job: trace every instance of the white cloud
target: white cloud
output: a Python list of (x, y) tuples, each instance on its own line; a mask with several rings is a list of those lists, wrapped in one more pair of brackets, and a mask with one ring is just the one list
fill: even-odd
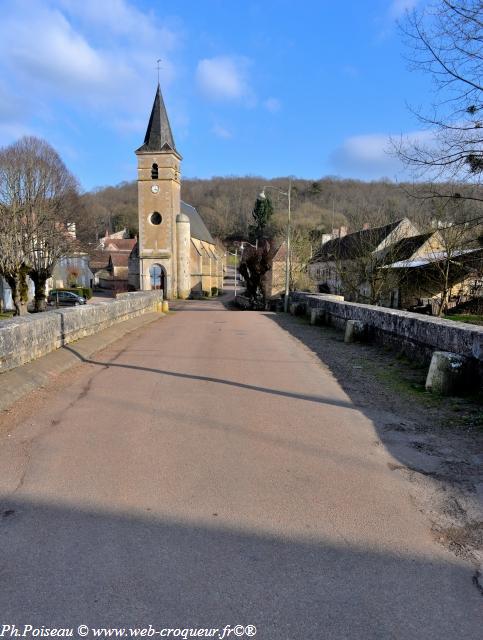
[(233, 136), (232, 132), (228, 129), (218, 124), (215, 124), (212, 129), (212, 131), (215, 135), (217, 137), (223, 139), (229, 139), (233, 137)]
[(154, 43), (161, 44), (163, 50), (172, 50), (179, 44), (178, 34), (162, 25), (160, 25), (154, 15), (150, 12), (144, 13), (126, 0), (81, 0), (58, 0), (58, 4), (69, 16), (77, 18), (81, 23), (97, 30), (105, 37), (107, 35), (124, 36), (136, 42), (141, 48)]
[(393, 20), (397, 20), (401, 18), (405, 15), (406, 11), (411, 11), (417, 5), (419, 0), (393, 0), (388, 10), (388, 14), (389, 18)]
[(241, 101), (246, 100), (253, 101), (253, 92), (248, 81), (248, 69), (250, 62), (246, 57), (240, 57), (220, 56), (218, 57), (201, 59), (197, 65), (196, 78), (198, 87), (202, 94), (207, 98), (214, 101), (225, 100)]
[(43, 11), (24, 20), (9, 19), (2, 29), (3, 50), (7, 55), (11, 65), (36, 79), (41, 79), (49, 83), (67, 85), (80, 85), (84, 89), (105, 83), (109, 78), (110, 67), (107, 60), (100, 53), (92, 48), (83, 36), (75, 32), (63, 15), (56, 11)]
[(281, 101), (276, 98), (270, 97), (263, 102), (263, 105), (269, 112), (273, 113), (278, 112), (281, 108)]
[[(127, 0), (103, 0), (102, 4), (95, 0), (53, 0), (43, 3), (33, 3), (29, 0), (3, 0), (0, 27), (0, 72), (5, 88), (0, 88), (0, 122), (8, 117), (18, 124), (25, 124), (31, 116), (44, 121), (47, 111), (52, 108), (57, 115), (56, 100), (74, 109), (85, 108), (94, 115), (107, 110), (111, 115), (109, 122), (118, 129), (127, 132), (135, 127), (126, 125), (145, 115), (154, 94), (156, 79), (156, 59), (162, 58), (161, 78), (164, 88), (174, 79), (175, 69), (170, 57), (179, 42), (178, 34), (161, 23), (148, 12), (143, 12)], [(23, 107), (23, 112), (16, 108), (12, 117), (14, 101), (4, 100), (4, 96), (14, 95)]]
[[(391, 140), (397, 140), (402, 136), (377, 133), (353, 136), (346, 139), (341, 146), (331, 154), (330, 160), (335, 170), (342, 175), (356, 175), (363, 179), (377, 179), (383, 177), (390, 177), (403, 176), (406, 167), (393, 154), (393, 147)], [(402, 138), (407, 142), (425, 144), (430, 143), (434, 135), (428, 131), (417, 131), (404, 134)]]
[(380, 42), (391, 36), (394, 30), (395, 25), (398, 21), (403, 20), (406, 13), (411, 11), (419, 4), (420, 0), (393, 0), (389, 3), (385, 13), (379, 14), (375, 22), (378, 26), (379, 30), (377, 38)]

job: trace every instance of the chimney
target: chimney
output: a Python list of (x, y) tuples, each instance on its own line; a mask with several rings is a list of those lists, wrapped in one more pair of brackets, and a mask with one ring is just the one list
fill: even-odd
[(348, 231), (348, 230), (347, 226), (341, 226), (340, 229), (339, 233), (339, 237), (341, 238), (347, 235)]

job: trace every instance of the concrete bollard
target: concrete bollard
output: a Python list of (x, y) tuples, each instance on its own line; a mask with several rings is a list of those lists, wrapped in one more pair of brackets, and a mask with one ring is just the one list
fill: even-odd
[(437, 351), (433, 353), (425, 385), (426, 390), (441, 395), (448, 395), (462, 388), (464, 380), (466, 360), (464, 357), (450, 352)]
[(162, 305), (162, 312), (165, 313), (169, 313), (169, 304), (167, 300), (163, 300)]
[(356, 341), (362, 341), (365, 336), (365, 326), (362, 321), (352, 320), (348, 320), (346, 323), (345, 330), (344, 343), (352, 343)]
[(305, 305), (302, 303), (295, 302), (290, 304), (289, 307), (290, 314), (296, 316), (301, 316), (305, 314)]
[(310, 324), (313, 325), (319, 325), (326, 324), (326, 313), (324, 310), (316, 308), (317, 309), (311, 309), (310, 312)]

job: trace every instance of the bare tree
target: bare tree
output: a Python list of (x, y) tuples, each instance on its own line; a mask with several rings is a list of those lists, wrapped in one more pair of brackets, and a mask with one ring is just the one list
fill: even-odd
[(477, 284), (483, 275), (483, 255), (478, 238), (482, 231), (482, 225), (473, 222), (474, 215), (468, 203), (448, 201), (439, 204), (436, 209), (437, 217), (431, 221), (435, 239), (419, 268), (408, 268), (403, 276), (406, 285), (421, 298), (429, 298), (434, 301), (433, 312), (439, 317), (446, 312), (451, 302), (450, 298), (458, 289), (459, 295), (467, 299), (479, 295)]
[(14, 204), (6, 207), (3, 196), (6, 188), (2, 173), (2, 166), (0, 161), (0, 276), (4, 277), (10, 288), (16, 316), (27, 313), (27, 289), (26, 278), (28, 271), (25, 259), (25, 253), (24, 232), (19, 213)]
[[(412, 53), (410, 59), (412, 67), (430, 75), (434, 83), (436, 99), (431, 112), (418, 110), (416, 116), (428, 133), (418, 142), (403, 140), (396, 144), (396, 151), (401, 160), (414, 170), (417, 178), (423, 177), (431, 182), (428, 197), (459, 198), (482, 201), (481, 180), (483, 173), (483, 103), (482, 98), (483, 56), (483, 3), (479, 0), (438, 0), (406, 14), (407, 18), (402, 28)], [(461, 186), (464, 181), (473, 186), (462, 191)], [(451, 181), (445, 185), (440, 181)]]
[(18, 263), (22, 260), (23, 271), (27, 271), (35, 286), (35, 310), (39, 311), (45, 309), (45, 295), (46, 283), (52, 273), (55, 263), (71, 249), (72, 239), (67, 232), (67, 224), (71, 219), (77, 196), (77, 183), (55, 150), (46, 141), (33, 137), (25, 137), (0, 152), (0, 196), (2, 208), (6, 211), (5, 221), (10, 223), (10, 231), (6, 229), (6, 242), (17, 246)]
[(312, 231), (300, 225), (292, 228), (291, 241), (291, 253), (289, 262), (290, 268), (290, 290), (315, 290), (315, 285), (308, 272), (308, 265), (313, 256), (314, 248), (314, 239)]
[(240, 264), (239, 271), (246, 283), (246, 289), (245, 294), (250, 300), (251, 308), (264, 308), (266, 300), (265, 279), (265, 274), (271, 269), (274, 256), (276, 252), (276, 246), (273, 241), (265, 238), (259, 238), (256, 248), (249, 244), (245, 246), (242, 260)]

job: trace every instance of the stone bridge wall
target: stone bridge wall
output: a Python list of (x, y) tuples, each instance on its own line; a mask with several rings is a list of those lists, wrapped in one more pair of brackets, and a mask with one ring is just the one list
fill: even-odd
[(163, 298), (160, 291), (135, 292), (124, 295), (120, 298), (112, 301), (60, 309), (11, 319), (0, 322), (0, 372), (11, 369), (35, 359), (71, 342), (98, 332), (112, 325), (145, 313), (157, 310)]
[(483, 371), (483, 327), (388, 308), (354, 303), (337, 300), (335, 296), (295, 292), (290, 295), (290, 302), (295, 304), (297, 312), (310, 314), (312, 309), (320, 309), (324, 314), (326, 323), (344, 330), (347, 320), (361, 321), (365, 326), (368, 338), (397, 348), (407, 355), (428, 363), (434, 351), (449, 351), (472, 359), (482, 373)]

